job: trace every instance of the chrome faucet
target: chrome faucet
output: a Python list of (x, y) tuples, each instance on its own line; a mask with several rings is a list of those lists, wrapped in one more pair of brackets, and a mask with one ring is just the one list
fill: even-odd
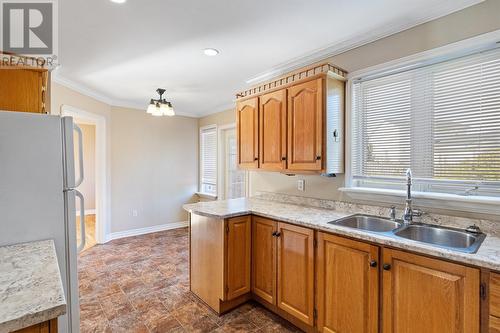
[(409, 224), (413, 223), (413, 217), (416, 216), (420, 216), (423, 214), (421, 211), (412, 209), (412, 198), (411, 194), (412, 178), (412, 174), (411, 169), (407, 169), (406, 173), (407, 183), (407, 194), (405, 207), (402, 218), (404, 224)]

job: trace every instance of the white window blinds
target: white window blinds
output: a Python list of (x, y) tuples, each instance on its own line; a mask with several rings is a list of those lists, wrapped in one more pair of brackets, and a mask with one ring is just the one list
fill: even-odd
[(216, 127), (211, 127), (207, 128), (200, 129), (200, 174), (200, 192), (210, 194), (216, 195), (217, 193), (217, 131)]
[(500, 196), (500, 51), (495, 50), (479, 54), (377, 78), (355, 82), (353, 86), (352, 140), (352, 175), (354, 186), (402, 189), (404, 170), (412, 167), (416, 189), (422, 191), (493, 196)]

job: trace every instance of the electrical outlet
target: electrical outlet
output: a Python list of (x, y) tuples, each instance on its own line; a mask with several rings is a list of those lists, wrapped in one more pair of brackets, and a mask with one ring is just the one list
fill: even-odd
[(132, 215), (133, 217), (137, 217), (138, 215), (138, 211), (135, 209), (132, 210)]
[(299, 179), (297, 182), (297, 189), (300, 191), (305, 191), (305, 180), (303, 179)]

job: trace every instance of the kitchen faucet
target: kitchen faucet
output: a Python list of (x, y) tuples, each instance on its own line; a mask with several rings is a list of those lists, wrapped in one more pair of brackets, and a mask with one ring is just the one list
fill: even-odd
[(412, 173), (410, 168), (408, 168), (406, 172), (407, 186), (407, 194), (405, 207), (402, 218), (404, 224), (409, 224), (413, 223), (413, 217), (416, 216), (421, 216), (422, 212), (418, 210), (413, 210), (412, 207), (412, 198), (411, 194), (412, 178)]

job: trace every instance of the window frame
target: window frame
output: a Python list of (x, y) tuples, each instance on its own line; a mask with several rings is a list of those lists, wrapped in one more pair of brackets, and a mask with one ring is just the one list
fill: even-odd
[[(224, 139), (222, 132), (230, 129), (236, 129), (236, 123), (229, 123), (217, 127), (217, 151), (218, 149), (217, 158), (217, 193), (219, 198), (225, 200), (225, 179), (226, 175), (224, 173), (226, 168), (221, 165), (225, 158), (224, 153), (225, 149), (220, 148), (225, 144)], [(249, 197), (249, 174), (248, 170), (244, 170), (245, 174), (245, 197)]]
[[(215, 200), (217, 199), (218, 191), (218, 185), (219, 181), (218, 177), (219, 167), (219, 147), (218, 143), (219, 139), (219, 135), (218, 126), (215, 124), (211, 124), (209, 125), (203, 126), (199, 128), (199, 171), (198, 190), (197, 195), (203, 198)], [(209, 130), (211, 129), (215, 129), (216, 140), (215, 155), (216, 161), (215, 184), (216, 191), (215, 195), (211, 193), (203, 192), (202, 190), (203, 170), (202, 166), (203, 164), (202, 141), (202, 135), (203, 131)]]
[[(353, 159), (352, 152), (352, 113), (354, 86), (355, 81), (362, 78), (394, 74), (399, 72), (453, 59), (491, 49), (500, 37), (500, 30), (499, 30), (462, 41), (378, 65), (350, 73), (346, 85), (346, 139), (345, 143), (346, 159), (345, 185), (340, 190), (353, 199), (360, 200), (404, 205), (405, 189), (395, 190), (380, 188), (357, 187), (353, 185), (352, 164)], [(413, 191), (414, 205), (422, 207), (488, 214), (500, 214), (500, 198), (487, 196), (470, 196), (433, 192), (423, 192)]]

